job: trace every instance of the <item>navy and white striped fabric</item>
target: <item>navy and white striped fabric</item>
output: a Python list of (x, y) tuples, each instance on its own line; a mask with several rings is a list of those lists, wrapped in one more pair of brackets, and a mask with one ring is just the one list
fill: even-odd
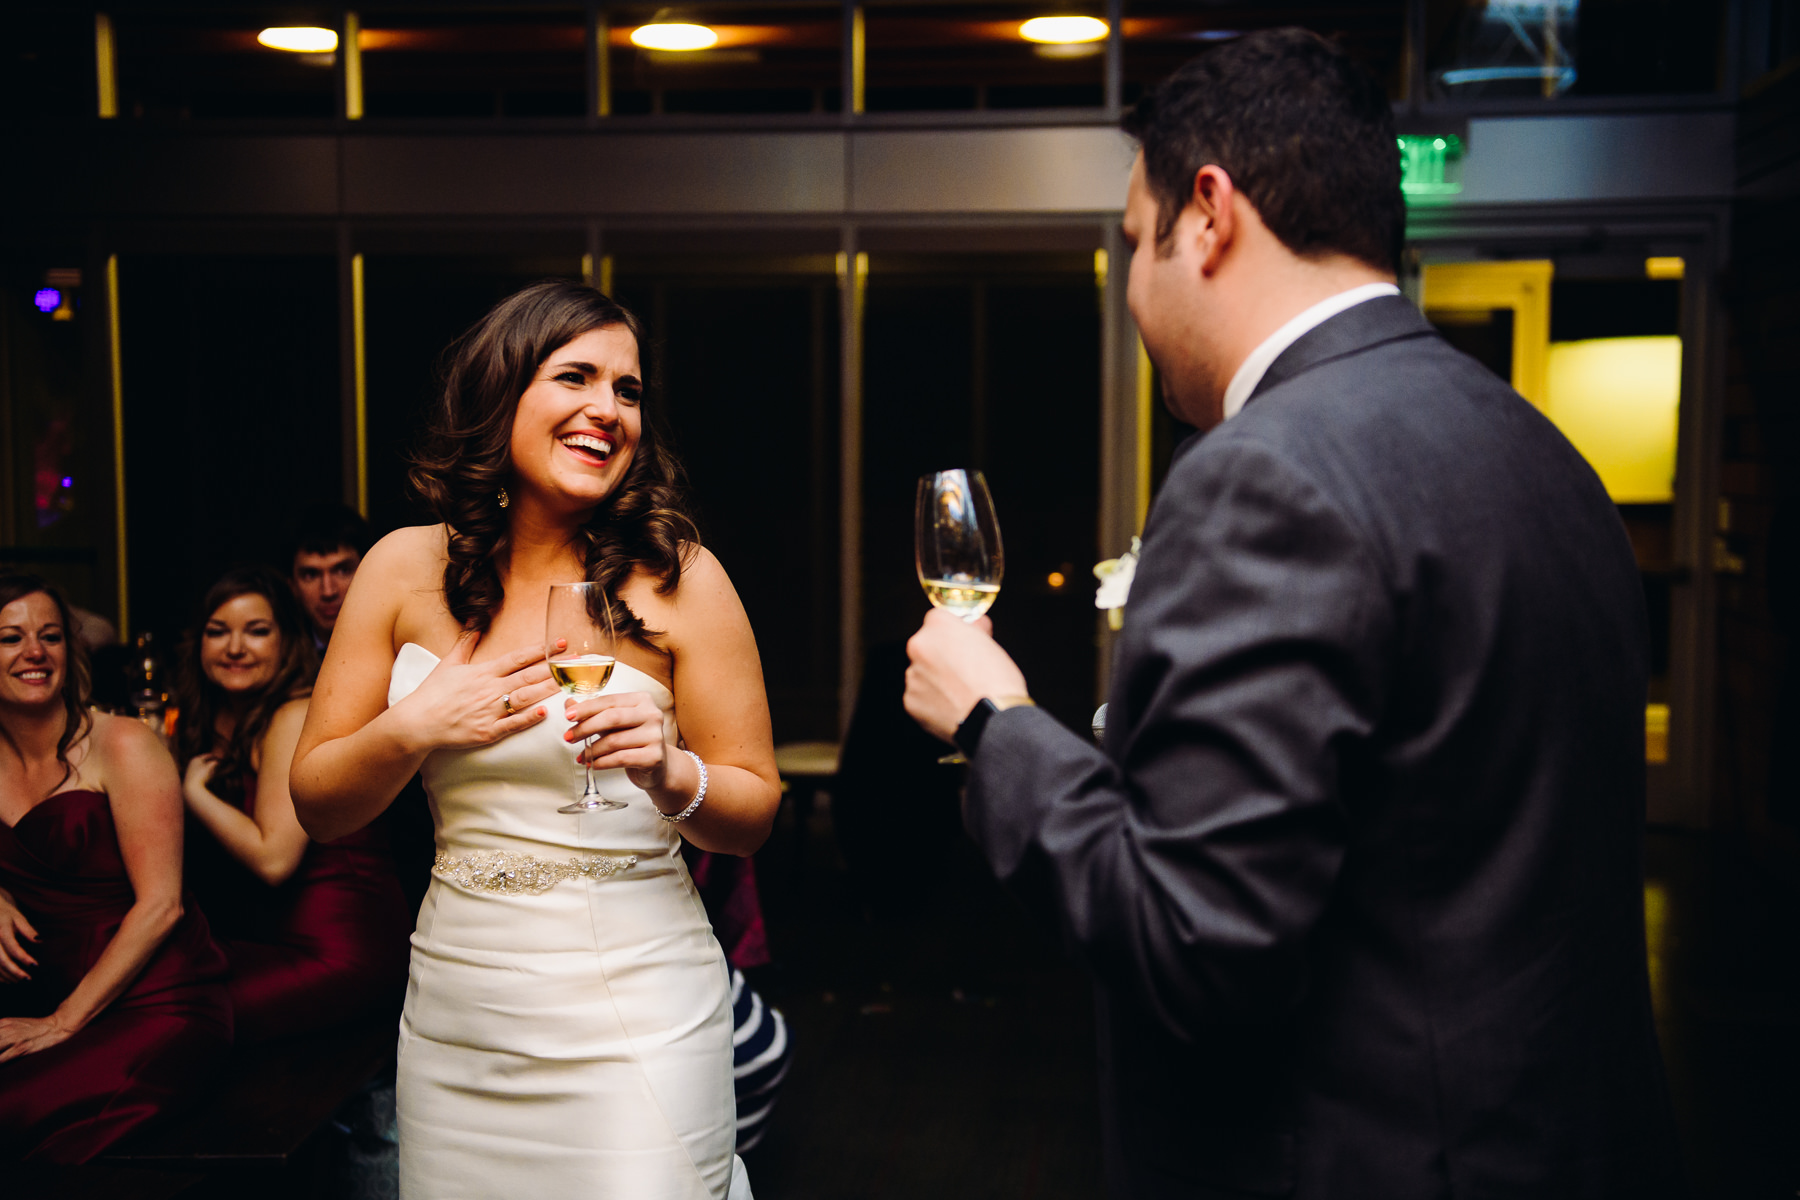
[(733, 967), (731, 974), (733, 1010), (734, 1086), (737, 1108), (736, 1151), (741, 1154), (755, 1147), (766, 1132), (767, 1122), (792, 1059), (792, 1046), (784, 1018), (749, 987), (742, 972)]

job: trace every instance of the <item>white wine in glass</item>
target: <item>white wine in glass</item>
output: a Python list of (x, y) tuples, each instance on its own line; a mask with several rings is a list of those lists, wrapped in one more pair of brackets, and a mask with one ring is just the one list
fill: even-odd
[[(974, 622), (988, 611), (999, 594), (1003, 572), (1003, 554), (998, 522), (985, 478), (978, 470), (952, 469), (920, 477), (917, 489), (915, 551), (918, 579), (931, 605), (953, 613), (966, 622)], [(952, 753), (937, 760), (948, 765), (967, 762), (960, 753)]]
[(999, 585), (969, 581), (926, 579), (920, 581), (932, 606), (946, 609), (968, 622), (984, 614), (994, 601), (999, 591)]
[[(586, 582), (552, 585), (549, 589), (546, 630), (546, 657), (553, 678), (565, 693), (581, 699), (601, 692), (610, 681), (615, 665), (615, 633), (610, 604), (600, 584)], [(580, 798), (556, 811), (571, 814), (625, 808), (626, 803), (601, 796), (594, 781), (592, 766), (584, 763), (585, 790)], [(591, 751), (591, 736), (583, 752)]]
[(952, 469), (921, 477), (918, 484), (915, 537), (916, 566), (920, 583), (932, 605), (946, 609), (966, 621), (974, 621), (987, 612), (999, 593), (1003, 572), (1003, 555), (999, 528), (987, 482), (978, 470)]

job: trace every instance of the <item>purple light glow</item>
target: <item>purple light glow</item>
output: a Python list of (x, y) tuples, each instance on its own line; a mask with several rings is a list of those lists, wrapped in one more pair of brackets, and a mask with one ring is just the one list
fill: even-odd
[(61, 481), (61, 485), (63, 489), (72, 489), (72, 477), (64, 476)]
[(41, 312), (48, 313), (53, 311), (59, 307), (62, 297), (60, 292), (54, 288), (43, 288), (35, 292), (34, 299), (34, 305)]

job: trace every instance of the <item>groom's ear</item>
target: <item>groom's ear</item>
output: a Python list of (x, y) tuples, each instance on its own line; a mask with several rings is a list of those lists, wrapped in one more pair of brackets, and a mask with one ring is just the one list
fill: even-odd
[(1195, 239), (1202, 273), (1209, 276), (1217, 271), (1225, 253), (1239, 233), (1235, 202), (1238, 196), (1234, 183), (1224, 169), (1214, 164), (1208, 164), (1196, 172), (1189, 203), (1194, 216), (1185, 235)]

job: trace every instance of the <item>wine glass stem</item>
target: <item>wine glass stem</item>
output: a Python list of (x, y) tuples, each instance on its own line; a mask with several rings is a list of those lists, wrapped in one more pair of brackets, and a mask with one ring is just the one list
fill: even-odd
[(595, 795), (597, 790), (594, 784), (592, 774), (591, 755), (593, 739), (591, 735), (585, 741), (584, 765), (585, 781), (584, 798)]

